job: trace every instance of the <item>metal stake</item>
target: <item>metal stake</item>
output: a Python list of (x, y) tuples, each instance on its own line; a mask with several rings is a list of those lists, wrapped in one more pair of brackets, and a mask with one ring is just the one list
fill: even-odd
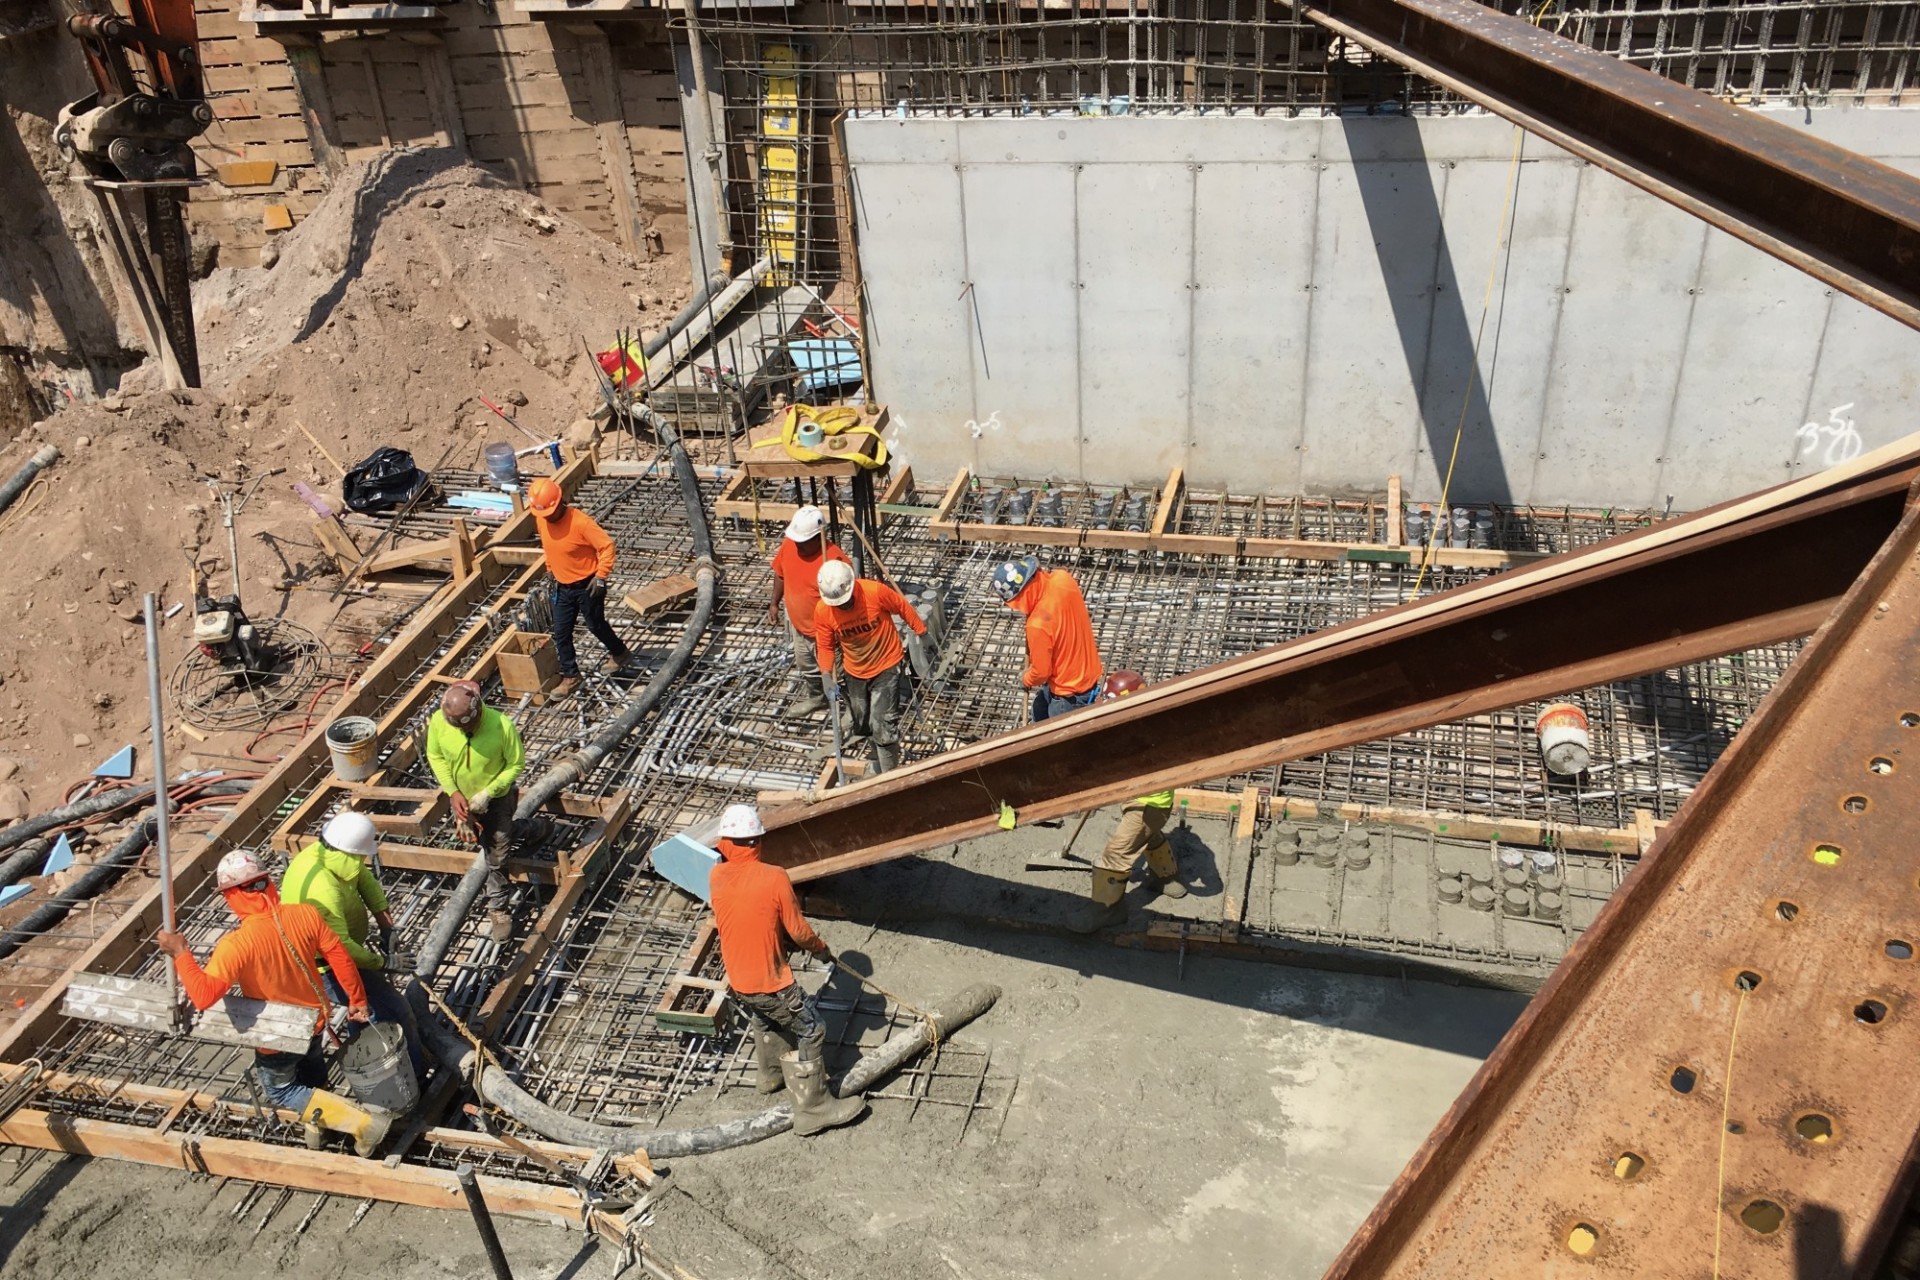
[(454, 1172), (474, 1220), (496, 1280), (513, 1280), (512, 1274), (483, 1197), (477, 1185), (477, 1180), (471, 1164), (461, 1163)]
[[(164, 730), (164, 711), (162, 702), (156, 595), (148, 592), (144, 598), (144, 621), (151, 727), (151, 747), (154, 793), (154, 812), (164, 928), (176, 931), (176, 908), (170, 852), (170, 829)], [(178, 975), (170, 963), (167, 968), (177, 1023), (183, 1025), (185, 1013)]]

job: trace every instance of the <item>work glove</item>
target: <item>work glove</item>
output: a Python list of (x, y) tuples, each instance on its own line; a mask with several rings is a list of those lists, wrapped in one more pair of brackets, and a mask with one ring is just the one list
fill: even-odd
[(823, 948), (814, 954), (824, 963), (830, 967), (837, 964), (837, 958), (830, 948)]
[(837, 704), (841, 696), (841, 692), (837, 682), (830, 679), (823, 679), (825, 697), (830, 704)]
[(401, 975), (413, 973), (417, 966), (417, 956), (413, 953), (401, 950), (387, 952), (385, 959), (385, 967), (388, 972)]
[(467, 809), (470, 814), (477, 817), (485, 814), (490, 804), (492, 798), (489, 792), (483, 790), (467, 798)]
[(589, 584), (589, 595), (596, 600), (601, 600), (606, 596), (609, 588), (609, 579), (595, 576)]

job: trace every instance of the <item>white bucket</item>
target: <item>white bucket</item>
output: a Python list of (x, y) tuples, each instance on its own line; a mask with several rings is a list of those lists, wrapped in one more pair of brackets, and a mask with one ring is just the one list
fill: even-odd
[(357, 1101), (395, 1113), (405, 1113), (413, 1107), (419, 1096), (418, 1082), (412, 1068), (402, 1027), (395, 1023), (376, 1023), (364, 1027), (342, 1052), (339, 1059), (348, 1092)]
[(377, 724), (368, 717), (352, 716), (339, 718), (329, 725), (325, 735), (336, 777), (343, 782), (363, 781), (377, 772)]
[(1546, 768), (1555, 774), (1570, 776), (1584, 772), (1590, 765), (1589, 723), (1583, 711), (1571, 703), (1554, 703), (1541, 708), (1536, 721), (1536, 731)]

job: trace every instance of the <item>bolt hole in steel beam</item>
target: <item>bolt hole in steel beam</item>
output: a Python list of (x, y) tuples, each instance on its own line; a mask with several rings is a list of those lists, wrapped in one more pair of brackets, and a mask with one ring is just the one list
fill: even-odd
[(1808, 1112), (1801, 1115), (1794, 1120), (1792, 1127), (1796, 1136), (1812, 1145), (1825, 1145), (1834, 1140), (1835, 1130), (1831, 1118), (1818, 1112)]
[(1895, 768), (1894, 763), (1891, 759), (1883, 756), (1875, 756), (1868, 763), (1869, 772), (1883, 776), (1892, 774)]
[(1812, 860), (1819, 865), (1827, 867), (1837, 866), (1844, 855), (1840, 846), (1830, 843), (1823, 842), (1815, 845), (1811, 853)]
[(1598, 1227), (1586, 1222), (1575, 1222), (1568, 1230), (1566, 1238), (1566, 1248), (1578, 1257), (1591, 1258), (1598, 1256), (1602, 1250), (1603, 1239)]
[(1781, 900), (1774, 905), (1774, 912), (1777, 918), (1784, 922), (1793, 922), (1799, 914), (1801, 909), (1798, 904), (1788, 900)]
[(1868, 797), (1856, 794), (1845, 797), (1842, 802), (1843, 811), (1853, 814), (1857, 814), (1866, 812), (1870, 804)]
[(1633, 1151), (1624, 1151), (1617, 1156), (1612, 1164), (1613, 1176), (1622, 1181), (1631, 1181), (1639, 1177), (1646, 1167), (1646, 1159)]
[(1899, 721), (1901, 727), (1911, 729), (1920, 726), (1920, 713), (1910, 711), (1900, 714)]
[(1910, 942), (1900, 939), (1890, 939), (1885, 944), (1885, 954), (1890, 958), (1897, 961), (1903, 961), (1912, 960), (1914, 953), (1914, 948)]
[(1750, 970), (1741, 970), (1733, 976), (1732, 983), (1734, 989), (1747, 993), (1753, 992), (1759, 988), (1763, 980), (1761, 975)]
[(1745, 1130), (1743, 1122), (1737, 1121), (1728, 1121), (1725, 1127), (1728, 1134), (1738, 1136), (1744, 1134)]
[(1876, 1025), (1884, 1021), (1888, 1012), (1888, 1006), (1879, 1000), (1867, 999), (1855, 1006), (1854, 1015), (1856, 1021), (1866, 1025)]
[(1691, 1068), (1683, 1065), (1675, 1067), (1669, 1078), (1670, 1085), (1677, 1092), (1684, 1095), (1689, 1094), (1694, 1090), (1698, 1080), (1697, 1073)]
[(1778, 1204), (1766, 1199), (1755, 1199), (1741, 1209), (1739, 1216), (1742, 1224), (1760, 1235), (1771, 1235), (1779, 1231), (1786, 1221), (1786, 1211)]

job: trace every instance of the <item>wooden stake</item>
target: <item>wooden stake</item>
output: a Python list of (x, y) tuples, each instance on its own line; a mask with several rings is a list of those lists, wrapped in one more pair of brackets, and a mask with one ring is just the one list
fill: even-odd
[(344, 477), (348, 470), (334, 457), (311, 431), (300, 421), (296, 420), (295, 425), (302, 432), (329, 463)]

